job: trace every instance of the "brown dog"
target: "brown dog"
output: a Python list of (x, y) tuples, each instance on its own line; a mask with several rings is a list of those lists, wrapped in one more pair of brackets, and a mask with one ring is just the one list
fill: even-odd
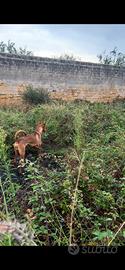
[(45, 123), (38, 123), (35, 130), (33, 134), (27, 134), (26, 136), (26, 132), (22, 130), (17, 131), (15, 135), (15, 143), (13, 144), (15, 153), (14, 163), (16, 164), (16, 161), (19, 154), (20, 160), (20, 162), (25, 160), (25, 149), (27, 145), (30, 145), (35, 147), (39, 149), (40, 149), (41, 144), (42, 144), (41, 140), (41, 136), (44, 131), (46, 131)]

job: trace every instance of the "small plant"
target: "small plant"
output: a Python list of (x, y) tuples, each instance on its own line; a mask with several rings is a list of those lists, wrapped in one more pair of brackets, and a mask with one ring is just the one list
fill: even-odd
[(47, 90), (46, 90), (42, 88), (34, 88), (34, 87), (30, 85), (28, 86), (27, 86), (25, 91), (23, 92), (22, 97), (25, 102), (30, 104), (33, 105), (48, 103), (50, 100), (49, 94), (48, 94)]

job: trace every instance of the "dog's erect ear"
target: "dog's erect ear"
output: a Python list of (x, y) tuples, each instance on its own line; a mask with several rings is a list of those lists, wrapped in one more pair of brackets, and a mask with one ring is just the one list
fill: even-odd
[(40, 121), (36, 124), (39, 125), (43, 125), (43, 122)]

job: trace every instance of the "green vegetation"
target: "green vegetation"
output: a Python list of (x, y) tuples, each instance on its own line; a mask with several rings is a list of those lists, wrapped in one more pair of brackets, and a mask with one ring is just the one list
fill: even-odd
[(31, 51), (27, 51), (27, 50), (28, 49), (24, 48), (19, 47), (21, 48), (16, 48), (15, 43), (10, 41), (10, 40), (6, 43), (2, 41), (0, 43), (0, 53), (6, 53), (19, 55), (24, 56), (33, 56), (33, 53)]
[(106, 51), (105, 50), (102, 54), (98, 55), (97, 56), (99, 60), (99, 61), (101, 64), (112, 65), (119, 67), (124, 67), (125, 65), (125, 54), (124, 54), (120, 52), (119, 53), (117, 47), (114, 48), (114, 49), (107, 54), (106, 55)]
[(36, 105), (40, 104), (47, 103), (50, 101), (49, 95), (47, 91), (47, 90), (44, 89), (39, 87), (37, 88), (36, 88), (31, 85), (29, 85), (25, 88), (27, 89), (23, 92), (22, 97), (25, 102), (31, 105)]
[[(12, 224), (16, 221), (20, 224), (12, 226), (18, 226), (16, 234), (12, 232), (0, 234), (0, 245), (22, 245), (60, 245), (67, 245), (75, 243), (83, 245), (89, 245), (93, 246), (102, 245), (124, 245), (125, 230), (124, 226), (125, 216), (125, 123), (125, 103), (120, 101), (110, 104), (92, 104), (88, 102), (72, 103), (55, 102), (48, 104), (38, 105), (24, 112), (14, 109), (0, 109), (0, 207), (0, 220)], [(39, 120), (46, 122), (47, 130), (43, 137), (43, 147), (41, 151), (41, 155), (37, 158), (37, 150), (30, 148), (27, 149), (27, 158), (22, 177), (18, 173), (18, 169), (13, 166), (13, 145), (15, 132), (19, 129), (23, 129), (28, 132), (33, 132), (35, 125)], [(19, 236), (18, 231), (24, 223), (25, 228)]]
[(54, 57), (54, 59), (64, 60), (71, 61), (79, 61), (82, 59), (80, 57), (76, 56), (75, 56), (72, 54), (65, 54), (67, 53), (63, 54), (58, 57)]

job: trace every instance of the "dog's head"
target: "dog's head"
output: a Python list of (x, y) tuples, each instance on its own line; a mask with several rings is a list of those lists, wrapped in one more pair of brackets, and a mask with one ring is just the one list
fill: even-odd
[(45, 132), (47, 130), (46, 125), (45, 123), (41, 122), (40, 121), (37, 125), (37, 129), (39, 129), (42, 133), (42, 131)]

